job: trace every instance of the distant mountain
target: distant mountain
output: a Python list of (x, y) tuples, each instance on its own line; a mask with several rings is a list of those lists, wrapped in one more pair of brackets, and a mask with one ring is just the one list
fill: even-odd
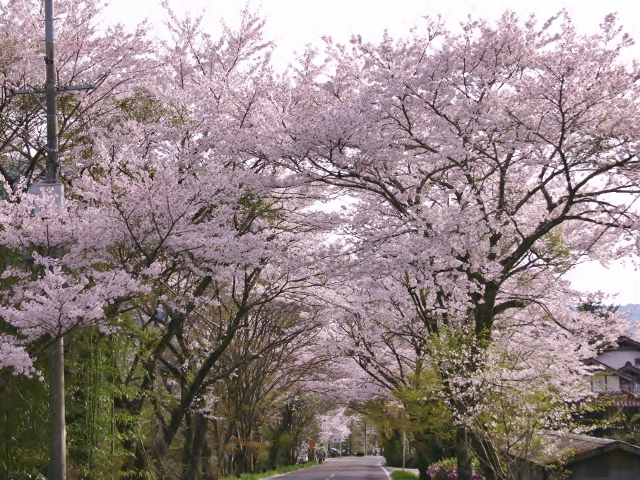
[(619, 307), (618, 311), (623, 312), (631, 312), (628, 317), (627, 317), (629, 321), (634, 322), (640, 322), (640, 304), (626, 304)]

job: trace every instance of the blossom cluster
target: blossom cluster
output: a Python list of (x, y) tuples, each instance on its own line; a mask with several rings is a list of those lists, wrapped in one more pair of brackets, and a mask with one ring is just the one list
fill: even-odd
[[(442, 480), (457, 479), (458, 475), (457, 471), (453, 466), (451, 461), (456, 459), (447, 459), (450, 461), (441, 462), (437, 462), (430, 465), (427, 469), (427, 473), (432, 480)], [(483, 480), (483, 478), (478, 472), (474, 471), (472, 473), (472, 480)]]

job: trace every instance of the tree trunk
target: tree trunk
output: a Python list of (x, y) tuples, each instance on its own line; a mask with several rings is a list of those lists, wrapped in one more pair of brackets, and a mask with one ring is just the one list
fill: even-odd
[(120, 478), (125, 479), (137, 480), (147, 478), (148, 464), (146, 454), (139, 441), (132, 439), (123, 440), (123, 446), (128, 453), (128, 454), (121, 468), (122, 473)]
[[(429, 465), (436, 458), (430, 458), (428, 448), (431, 442), (429, 436), (425, 436), (422, 431), (417, 430), (413, 432), (413, 446), (415, 450), (414, 460), (420, 473), (419, 476), (420, 480), (429, 480), (429, 477), (426, 472)], [(412, 423), (419, 422), (419, 419), (411, 419)]]
[(480, 439), (477, 435), (473, 435), (474, 449), (480, 461), (483, 477), (484, 475), (485, 480), (498, 480), (498, 478), (505, 478), (504, 475), (498, 476), (498, 474), (503, 474), (499, 456), (493, 444), (486, 440)]
[(467, 432), (465, 426), (458, 426), (456, 429), (456, 446), (457, 468), (458, 480), (472, 480), (472, 469), (469, 456), (469, 449)]
[(185, 447), (183, 457), (183, 469), (182, 480), (199, 480), (202, 478), (203, 464), (202, 459), (205, 446), (206, 435), (208, 426), (208, 422), (207, 418), (200, 414), (196, 414), (191, 417), (190, 434), (188, 439), (185, 439)]

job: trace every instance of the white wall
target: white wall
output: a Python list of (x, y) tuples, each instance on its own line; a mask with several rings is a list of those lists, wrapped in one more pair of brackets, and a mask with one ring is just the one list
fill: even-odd
[(592, 387), (592, 391), (598, 392), (620, 391), (620, 386), (619, 377), (615, 376), (607, 376), (598, 374), (593, 376), (591, 380)]
[(640, 351), (628, 351), (624, 350), (622, 351), (616, 351), (606, 352), (602, 354), (597, 356), (596, 359), (601, 362), (608, 366), (618, 369), (624, 366), (626, 362), (630, 362), (634, 367), (636, 358), (640, 359)]

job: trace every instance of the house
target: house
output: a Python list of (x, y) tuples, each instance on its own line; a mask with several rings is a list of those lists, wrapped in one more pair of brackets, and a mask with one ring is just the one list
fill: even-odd
[(591, 378), (591, 385), (594, 392), (612, 393), (617, 392), (627, 392), (635, 396), (640, 395), (640, 343), (627, 337), (620, 337), (617, 347), (606, 350), (594, 358), (588, 360), (586, 364), (598, 367), (599, 373)]
[(590, 379), (592, 391), (600, 394), (604, 402), (600, 411), (593, 411), (586, 418), (591, 421), (605, 420), (606, 424), (594, 430), (594, 434), (600, 436), (611, 436), (629, 433), (629, 425), (633, 417), (640, 412), (640, 343), (627, 337), (620, 337), (617, 347), (607, 349), (594, 358), (587, 360), (587, 364), (595, 367), (597, 371)]
[(640, 447), (612, 439), (598, 438), (583, 435), (546, 433), (542, 437), (542, 448), (535, 452), (529, 452), (526, 458), (517, 458), (512, 464), (512, 470), (513, 478), (520, 480), (553, 480), (557, 479), (570, 480), (640, 480)]
[(615, 348), (607, 349), (602, 353), (596, 357), (600, 361), (615, 368), (620, 368), (626, 364), (630, 363), (635, 366), (640, 367), (640, 342), (634, 340), (628, 337), (620, 337), (617, 345)]

